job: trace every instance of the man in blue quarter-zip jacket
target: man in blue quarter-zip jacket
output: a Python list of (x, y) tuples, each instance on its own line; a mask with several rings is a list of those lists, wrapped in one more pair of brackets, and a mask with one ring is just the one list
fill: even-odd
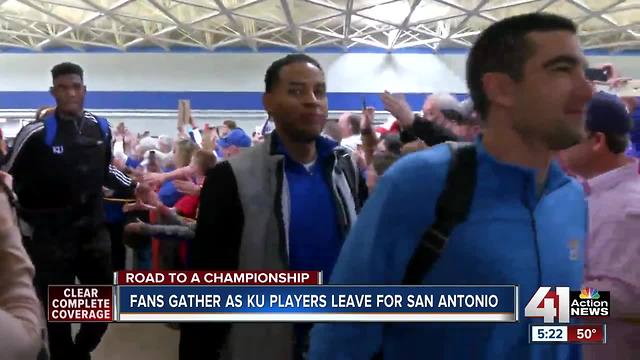
[[(529, 14), (501, 20), (485, 30), (471, 49), (467, 62), (467, 81), (474, 104), (485, 123), (484, 134), (476, 141), (477, 179), (467, 220), (454, 228), (442, 253), (423, 278), (422, 283), (435, 285), (519, 284), (520, 322), (496, 324), (445, 323), (411, 324), (347, 323), (317, 324), (312, 331), (310, 360), (371, 359), (379, 350), (385, 359), (569, 359), (578, 352), (566, 345), (528, 345), (528, 325), (532, 320), (524, 318), (524, 307), (540, 285), (578, 288), (581, 284), (587, 213), (582, 187), (567, 177), (551, 159), (554, 152), (574, 145), (584, 137), (584, 110), (592, 95), (592, 87), (584, 76), (585, 59), (578, 43), (575, 25), (569, 19), (547, 14)], [(451, 155), (448, 145), (439, 145), (434, 148), (407, 156), (389, 169), (366, 204), (343, 247), (331, 279), (333, 284), (400, 284), (422, 235), (433, 224), (436, 202), (444, 187)]]

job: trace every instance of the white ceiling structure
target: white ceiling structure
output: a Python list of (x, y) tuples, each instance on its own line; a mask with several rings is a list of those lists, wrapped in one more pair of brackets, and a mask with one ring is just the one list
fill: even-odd
[(81, 51), (97, 48), (107, 48), (125, 51), (142, 48), (156, 48), (168, 51), (182, 47), (196, 47), (208, 52), (227, 47), (243, 47), (257, 51), (266, 47), (285, 47), (300, 51), (317, 47), (339, 47), (345, 50), (355, 46), (367, 46), (391, 51), (408, 48), (429, 48), (434, 49), (469, 47), (479, 32), (493, 22), (508, 16), (537, 11), (551, 12), (572, 18), (579, 26), (582, 43), (586, 49), (605, 49), (615, 51), (640, 48), (640, 0), (358, 0), (0, 0), (0, 47), (45, 51), (60, 48), (71, 48)]

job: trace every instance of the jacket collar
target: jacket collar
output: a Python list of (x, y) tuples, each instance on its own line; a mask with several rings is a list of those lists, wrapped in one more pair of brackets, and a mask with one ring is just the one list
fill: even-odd
[[(491, 154), (487, 150), (482, 141), (482, 136), (479, 136), (475, 142), (478, 154), (479, 164), (486, 166), (478, 176), (478, 183), (495, 184), (495, 190), (503, 194), (512, 193), (518, 193), (522, 195), (524, 200), (533, 208), (538, 202), (538, 194), (536, 180), (537, 174), (537, 170), (522, 166), (503, 162), (498, 160)], [(541, 197), (546, 195), (560, 188), (570, 182), (570, 178), (562, 170), (557, 162), (553, 160), (550, 165), (544, 187), (542, 191)]]
[[(315, 141), (317, 150), (318, 159), (324, 159), (333, 152), (335, 148), (339, 146), (337, 142), (322, 136), (318, 136)], [(283, 155), (288, 158), (290, 158), (287, 150), (284, 146), (275, 130), (264, 140), (269, 142), (269, 155)]]

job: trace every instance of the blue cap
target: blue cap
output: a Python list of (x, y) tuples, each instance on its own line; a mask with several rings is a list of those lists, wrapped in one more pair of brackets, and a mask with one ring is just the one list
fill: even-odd
[(227, 136), (218, 140), (218, 145), (222, 148), (226, 148), (233, 145), (237, 147), (250, 147), (252, 142), (250, 137), (240, 128), (232, 129)]
[(588, 107), (586, 119), (586, 127), (589, 131), (616, 134), (625, 134), (629, 133), (633, 126), (631, 116), (627, 110), (625, 104), (615, 95), (602, 92), (598, 92), (593, 97)]

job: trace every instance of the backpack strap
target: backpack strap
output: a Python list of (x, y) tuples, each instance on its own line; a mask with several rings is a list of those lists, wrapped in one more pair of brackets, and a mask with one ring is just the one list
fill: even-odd
[(110, 134), (110, 125), (107, 119), (100, 117), (96, 117), (104, 139), (105, 139), (105, 143), (109, 138)]
[(110, 129), (110, 125), (107, 119), (93, 115), (92, 113), (85, 111), (83, 115), (84, 117), (97, 122), (100, 128), (101, 132), (102, 135), (105, 141), (106, 142), (107, 142), (109, 138), (111, 133)]
[(431, 226), (423, 235), (419, 244), (410, 260), (403, 279), (403, 284), (410, 285), (421, 284), (425, 275), (436, 262), (445, 246), (454, 227), (465, 221), (469, 212), (475, 189), (477, 163), (475, 146), (471, 143), (462, 143), (448, 142), (451, 152), (451, 159), (444, 189), (437, 200), (436, 207), (435, 220)]
[(45, 122), (44, 123), (45, 139), (45, 144), (49, 147), (53, 146), (57, 132), (57, 122), (56, 117), (54, 112), (41, 121)]
[[(53, 146), (57, 132), (57, 122), (56, 118), (55, 113), (53, 113), (43, 119), (45, 132), (45, 144), (49, 147)], [(89, 117), (95, 119), (99, 126), (100, 130), (105, 142), (109, 139), (110, 133), (110, 125), (107, 119), (101, 117), (97, 117), (89, 113), (85, 112), (84, 116)]]

